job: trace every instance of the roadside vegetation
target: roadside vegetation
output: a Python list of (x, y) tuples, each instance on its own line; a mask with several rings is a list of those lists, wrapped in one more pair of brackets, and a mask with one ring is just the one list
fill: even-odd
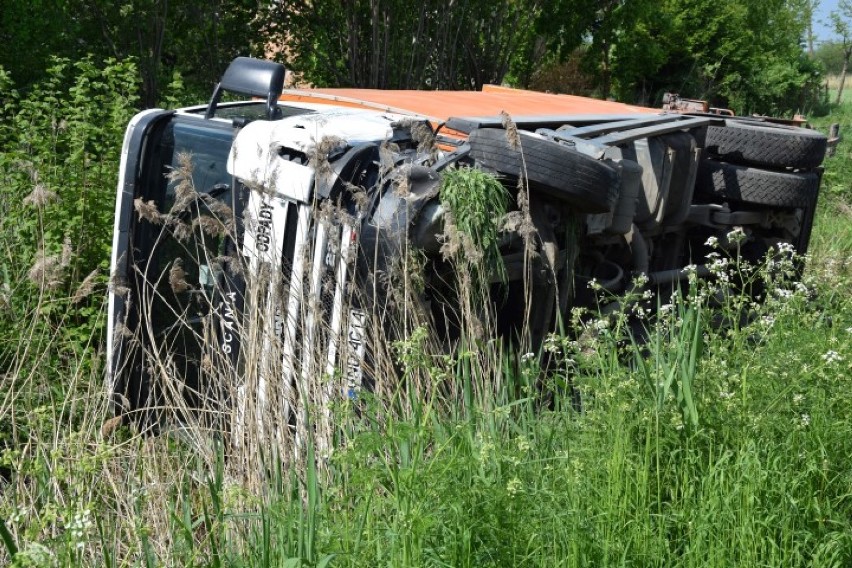
[(818, 0), (751, 0), (747, 5), (737, 0), (525, 0), (498, 3), (482, 0), (449, 3), (439, 0), (425, 0), (414, 7), (404, 0), (288, 0), (284, 1), (222, 0), (212, 3), (199, 0), (116, 2), (105, 0), (0, 0), (0, 40), (6, 47), (0, 54), (0, 65), (12, 74), (21, 90), (41, 81), (53, 55), (76, 61), (91, 53), (97, 58), (136, 59), (140, 102), (150, 108), (163, 99), (176, 74), (180, 75), (194, 102), (205, 100), (229, 61), (239, 55), (275, 57), (295, 73), (291, 78), (315, 86), (478, 90), (486, 82), (582, 94), (659, 106), (665, 91), (679, 92), (684, 97), (710, 100), (713, 106), (731, 108), (742, 114), (813, 111), (822, 66), (839, 75), (842, 68), (842, 47), (852, 13), (841, 5), (838, 15), (842, 27), (833, 31), (832, 44), (805, 57), (801, 43), (814, 47), (811, 22), (818, 17)]
[[(394, 371), (369, 395), (334, 406), (326, 417), (317, 406), (303, 409), (300, 443), (279, 454), (262, 434), (236, 450), (222, 437), (174, 427), (154, 436), (139, 434), (111, 415), (103, 388), (104, 296), (109, 283), (108, 263), (119, 140), (136, 101), (132, 66), (115, 62), (101, 64), (58, 62), (40, 88), (16, 93), (6, 75), (0, 75), (0, 453), (0, 564), (18, 566), (627, 566), (847, 566), (852, 564), (852, 421), (848, 416), (852, 401), (852, 187), (852, 144), (844, 140), (826, 161), (823, 193), (804, 275), (789, 250), (779, 250), (760, 267), (748, 267), (719, 252), (714, 279), (674, 293), (663, 306), (647, 306), (641, 297), (620, 299), (624, 309), (608, 316), (582, 312), (546, 342), (544, 355), (511, 352), (480, 338), (487, 318), (477, 311), (479, 287), (469, 284), (464, 341), (452, 353), (437, 353), (425, 329), (412, 320), (408, 334), (388, 345), (386, 368)], [(459, 231), (488, 232), (480, 203), (470, 199), (457, 219)], [(815, 124), (852, 123), (852, 104), (848, 99)], [(762, 295), (757, 303), (725, 282)], [(488, 190), (488, 179), (457, 179)], [(460, 255), (450, 262), (468, 263), (471, 255)], [(597, 290), (602, 304), (613, 301)]]

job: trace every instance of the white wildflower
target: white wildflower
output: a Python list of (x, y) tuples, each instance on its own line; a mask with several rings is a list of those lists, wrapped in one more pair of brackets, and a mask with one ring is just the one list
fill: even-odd
[(782, 242), (775, 245), (777, 249), (780, 254), (788, 255), (792, 255), (795, 253), (795, 249), (792, 243)]
[(822, 354), (822, 359), (828, 364), (834, 364), (832, 363), (843, 361), (844, 357), (840, 355), (837, 351), (829, 350), (823, 356)]
[(546, 338), (544, 344), (544, 349), (546, 352), (555, 354), (560, 353), (561, 349), (560, 350), (559, 340), (558, 336), (554, 334), (549, 334)]
[(649, 279), (647, 275), (643, 273), (639, 273), (634, 276), (632, 281), (634, 286), (638, 288), (644, 287), (649, 281)]
[(742, 227), (736, 227), (726, 235), (726, 239), (730, 242), (736, 244), (740, 244), (745, 240), (746, 236), (745, 232)]
[(804, 413), (800, 415), (800, 420), (801, 426), (806, 427), (810, 425), (811, 421), (809, 414), (805, 413)]
[(71, 537), (75, 544), (75, 548), (82, 549), (85, 545), (87, 533), (94, 525), (91, 515), (90, 509), (86, 508), (75, 513), (66, 527), (69, 532)]
[(717, 237), (715, 236), (711, 236), (706, 240), (705, 245), (714, 248), (718, 247), (719, 242)]

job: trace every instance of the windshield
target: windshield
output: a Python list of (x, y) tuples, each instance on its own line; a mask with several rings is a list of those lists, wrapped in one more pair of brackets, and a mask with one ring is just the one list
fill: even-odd
[(131, 284), (137, 307), (135, 321), (128, 320), (128, 327), (135, 325), (142, 353), (134, 358), (134, 374), (142, 374), (144, 383), (152, 364), (161, 365), (172, 375), (184, 378), (184, 395), (193, 406), (208, 395), (199, 380), (205, 346), (218, 344), (218, 323), (211, 317), (222, 302), (223, 291), (240, 287), (229, 275), (232, 260), (237, 258), (235, 240), (243, 204), (226, 169), (227, 160), (234, 133), (231, 126), (222, 122), (175, 116), (161, 131), (150, 138), (144, 153), (136, 197), (138, 218), (133, 229), (133, 276)]
[[(253, 101), (228, 104), (222, 104), (217, 107), (215, 116), (218, 118), (232, 119), (238, 119), (242, 121), (264, 120), (267, 119), (267, 109), (266, 102)], [(284, 105), (278, 104), (275, 119), (278, 119), (312, 113), (316, 111), (289, 105)], [(203, 116), (207, 110), (207, 106), (185, 110), (189, 113)]]

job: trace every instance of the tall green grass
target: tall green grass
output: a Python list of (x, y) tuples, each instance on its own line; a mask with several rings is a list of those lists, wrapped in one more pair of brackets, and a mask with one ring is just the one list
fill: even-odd
[[(771, 275), (771, 296), (742, 328), (713, 327), (711, 317), (731, 305), (698, 289), (675, 300), (666, 317), (647, 322), (649, 341), (631, 344), (627, 328), (594, 320), (577, 323), (588, 331), (548, 340), (552, 367), (545, 375), (535, 359), (485, 346), (456, 356), (450, 365), (456, 381), (481, 383), (493, 378), (477, 373), (472, 357), (493, 357), (502, 376), (499, 389), (476, 389), (474, 405), (445, 399), (438, 388), (431, 397), (410, 400), (411, 412), (400, 418), (379, 401), (365, 400), (357, 417), (346, 407), (337, 408), (338, 437), (329, 454), (316, 456), (309, 442), (304, 469), (280, 467), (284, 461), (268, 455), (266, 483), (258, 487), (233, 476), (220, 447), (210, 462), (175, 437), (139, 438), (120, 432), (99, 432), (97, 420), (63, 425), (54, 439), (34, 439), (30, 448), (5, 458), (16, 474), (3, 492), (2, 509), (18, 565), (275, 566), (610, 566), (846, 566), (852, 559), (852, 501), (849, 494), (852, 423), (847, 417), (852, 398), (848, 383), (852, 350), (852, 299), (833, 291), (852, 285), (849, 252), (833, 249), (811, 261), (807, 282), (797, 285)], [(415, 339), (398, 350), (406, 353), (410, 373), (432, 365)], [(88, 414), (104, 417), (96, 404), (87, 403)], [(682, 392), (689, 383), (691, 404)]]
[(852, 88), (847, 87), (844, 91), (844, 103), (838, 107), (834, 107), (828, 115), (814, 118), (811, 122), (813, 126), (824, 133), (828, 133), (831, 125), (836, 123), (840, 125), (841, 142), (835, 149), (834, 155), (827, 157), (824, 163), (825, 171), (822, 189), (822, 197), (829, 199), (837, 196), (843, 205), (847, 205), (852, 202), (852, 144), (849, 143), (849, 139), (852, 134)]

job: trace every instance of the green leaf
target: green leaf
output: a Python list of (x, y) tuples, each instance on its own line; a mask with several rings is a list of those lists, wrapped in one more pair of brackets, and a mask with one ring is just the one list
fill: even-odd
[(18, 548), (11, 533), (8, 528), (3, 518), (0, 518), (0, 535), (8, 552), (10, 557), (14, 557), (18, 553)]

